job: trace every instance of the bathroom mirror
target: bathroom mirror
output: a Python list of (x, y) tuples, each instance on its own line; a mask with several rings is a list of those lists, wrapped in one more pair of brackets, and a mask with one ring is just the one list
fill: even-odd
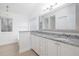
[(41, 17), (39, 17), (39, 30), (42, 30), (43, 25), (42, 27), (42, 23), (43, 24)]
[(75, 8), (77, 6), (73, 4), (71, 4), (67, 6), (64, 6), (58, 9), (55, 13), (56, 19), (55, 18), (56, 23), (55, 21), (56, 25), (55, 26), (56, 28), (54, 29), (59, 30), (72, 31), (76, 31), (76, 25), (77, 17), (76, 19), (77, 15), (76, 12), (77, 12)]
[(39, 24), (39, 29), (42, 30), (54, 30), (55, 28), (55, 15), (51, 16), (43, 17), (41, 15), (40, 19)]
[(55, 15), (51, 16), (50, 17), (49, 23), (50, 25), (50, 30), (54, 30), (55, 28)]
[(49, 22), (49, 19), (48, 18), (44, 18), (43, 23), (43, 28), (44, 30), (49, 28), (49, 24), (48, 26)]
[(45, 30), (49, 29), (49, 19), (50, 18), (41, 16), (39, 20), (39, 30)]
[[(64, 31), (69, 32), (79, 32), (79, 3), (78, 5), (76, 4), (69, 4), (67, 5), (63, 5), (63, 8), (61, 5), (61, 8), (59, 8), (53, 11), (51, 11), (43, 15), (41, 15), (42, 20), (41, 18), (42, 21), (41, 22), (41, 26), (42, 28), (40, 29), (44, 30), (45, 29), (49, 31), (50, 30), (58, 31), (62, 31), (66, 32)], [(75, 8), (76, 7), (78, 8)]]

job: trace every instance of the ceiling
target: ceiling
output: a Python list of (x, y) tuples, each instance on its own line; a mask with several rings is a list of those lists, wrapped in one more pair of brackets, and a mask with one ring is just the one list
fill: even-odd
[(31, 19), (31, 18), (39, 15), (47, 11), (50, 11), (50, 7), (53, 6), (54, 6), (53, 9), (56, 7), (58, 7), (64, 3), (58, 3), (54, 2), (50, 4), (48, 3), (0, 3), (0, 11), (5, 12), (6, 12), (7, 8), (6, 6), (8, 6), (8, 12), (16, 14), (20, 14), (26, 16), (26, 17)]
[(0, 11), (6, 12), (6, 7), (8, 4), (8, 12), (19, 14), (22, 14), (28, 17), (29, 18), (33, 17), (41, 13), (42, 9), (45, 4), (41, 3), (0, 3)]

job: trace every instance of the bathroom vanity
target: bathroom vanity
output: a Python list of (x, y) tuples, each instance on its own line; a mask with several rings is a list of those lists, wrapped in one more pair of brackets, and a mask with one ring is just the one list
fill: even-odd
[(79, 38), (75, 38), (75, 36), (73, 36), (73, 39), (71, 34), (68, 38), (67, 35), (63, 36), (63, 34), (52, 34), (48, 33), (44, 32), (46, 33), (42, 32), (31, 32), (32, 48), (38, 55), (43, 56), (79, 56)]
[[(43, 56), (79, 56), (79, 10), (78, 12), (79, 8), (79, 4), (74, 3), (72, 4), (66, 4), (51, 11), (40, 16), (39, 22), (39, 26), (37, 27), (39, 27), (39, 31), (37, 31), (31, 32), (31, 36), (32, 48), (38, 55)], [(78, 32), (75, 34), (73, 34), (73, 32)], [(55, 32), (57, 31), (62, 31), (60, 32)], [(48, 32), (45, 32), (46, 29)], [(63, 30), (63, 34), (62, 32)]]

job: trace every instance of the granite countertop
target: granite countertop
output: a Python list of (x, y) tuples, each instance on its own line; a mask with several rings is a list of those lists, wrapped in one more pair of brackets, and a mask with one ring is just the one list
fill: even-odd
[(79, 47), (79, 39), (77, 38), (75, 38), (71, 36), (71, 37), (60, 35), (58, 35), (50, 33), (47, 33), (43, 32), (45, 33), (41, 32), (32, 32), (32, 34), (37, 36), (42, 37), (48, 39), (54, 40), (55, 41), (64, 43), (68, 44)]

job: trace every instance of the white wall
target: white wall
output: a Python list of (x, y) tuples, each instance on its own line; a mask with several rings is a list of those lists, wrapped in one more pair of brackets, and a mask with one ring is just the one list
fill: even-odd
[[(18, 38), (18, 34), (19, 32), (17, 31), (24, 31), (22, 30), (27, 31), (29, 30), (28, 23), (28, 21), (26, 20), (28, 20), (26, 16), (20, 14), (8, 13), (8, 16), (7, 17), (9, 17), (13, 19), (13, 31), (11, 32), (1, 32), (0, 30), (0, 45), (3, 45), (11, 43), (17, 42)], [(6, 17), (6, 16), (7, 13), (0, 12), (0, 16)], [(1, 26), (0, 28), (1, 30)], [(1, 24), (0, 23), (0, 25), (1, 25)]]
[(39, 30), (39, 17), (35, 17), (31, 19), (30, 20), (30, 31), (35, 31)]

